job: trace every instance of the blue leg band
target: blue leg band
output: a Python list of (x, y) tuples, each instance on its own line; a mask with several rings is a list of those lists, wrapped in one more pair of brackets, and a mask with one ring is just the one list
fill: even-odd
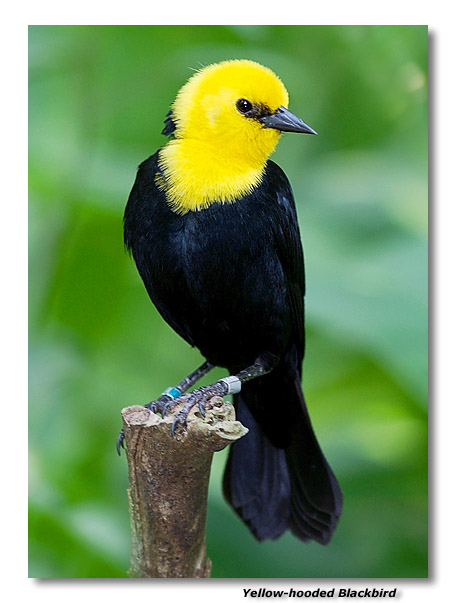
[(167, 387), (161, 395), (165, 395), (173, 399), (174, 399), (180, 396), (182, 394), (181, 393), (177, 388), (173, 387)]

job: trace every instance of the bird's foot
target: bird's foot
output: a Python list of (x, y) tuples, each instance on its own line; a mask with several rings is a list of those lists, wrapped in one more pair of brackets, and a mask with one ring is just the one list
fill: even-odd
[[(163, 417), (172, 410), (179, 404), (179, 397), (181, 393), (176, 387), (170, 387), (165, 390), (158, 399), (143, 405), (157, 415), (159, 413)], [(122, 428), (117, 438), (116, 447), (119, 456), (121, 456), (121, 449), (125, 449), (125, 432)]]
[[(236, 377), (228, 377), (214, 384), (196, 389), (190, 395), (186, 394), (187, 399), (183, 407), (179, 412), (173, 422), (171, 430), (172, 437), (175, 436), (177, 426), (180, 424), (185, 427), (188, 415), (192, 408), (197, 404), (202, 416), (205, 417), (205, 406), (210, 399), (215, 396), (224, 396), (231, 393), (238, 393), (240, 390), (240, 380)], [(145, 407), (155, 413), (159, 413), (163, 418), (181, 402), (181, 392), (176, 388), (168, 388), (158, 399), (145, 404)], [(125, 435), (122, 428), (117, 439), (117, 451), (120, 457), (122, 448), (125, 448)]]
[(159, 413), (163, 418), (180, 403), (179, 397), (181, 396), (181, 392), (177, 388), (173, 387), (170, 387), (165, 390), (157, 400), (148, 403), (144, 406), (156, 414)]
[(208, 401), (215, 396), (223, 396), (229, 393), (229, 388), (225, 382), (218, 382), (208, 386), (204, 386), (193, 391), (176, 417), (172, 425), (171, 432), (173, 438), (175, 435), (176, 429), (179, 424), (185, 426), (187, 419), (189, 413), (194, 406), (197, 405), (203, 417), (205, 416), (205, 407)]

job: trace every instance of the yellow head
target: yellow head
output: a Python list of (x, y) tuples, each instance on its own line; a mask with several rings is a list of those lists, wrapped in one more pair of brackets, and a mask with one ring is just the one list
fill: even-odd
[(233, 202), (249, 192), (260, 183), (266, 162), (276, 145), (282, 130), (316, 133), (298, 118), (288, 111), (288, 93), (280, 79), (268, 68), (249, 60), (231, 60), (205, 67), (192, 76), (179, 92), (172, 106), (172, 120), (175, 126), (174, 139), (168, 142), (160, 151), (160, 163), (164, 176), (157, 182), (166, 192), (168, 200), (175, 211), (181, 213), (204, 208), (214, 202)]

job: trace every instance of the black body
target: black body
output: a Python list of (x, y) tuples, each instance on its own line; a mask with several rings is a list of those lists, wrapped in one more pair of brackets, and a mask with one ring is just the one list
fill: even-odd
[(150, 297), (165, 320), (192, 346), (196, 346), (211, 364), (224, 367), (233, 375), (262, 359), (264, 364), (276, 367), (270, 373), (243, 385), (242, 392), (235, 397), (238, 418), (250, 429), (249, 434), (231, 446), (224, 482), (224, 492), (229, 502), (259, 540), (277, 538), (288, 528), (302, 540), (312, 539), (325, 544), (329, 541), (341, 511), (342, 495), (338, 484), (321, 451), (311, 426), (300, 384), (301, 368), (304, 352), (304, 269), (302, 248), (293, 196), (286, 176), (274, 162), (268, 160), (262, 183), (251, 193), (233, 203), (213, 203), (209, 208), (180, 215), (172, 211), (155, 180), (159, 168), (156, 154), (141, 164), (125, 212), (125, 244), (132, 254)]

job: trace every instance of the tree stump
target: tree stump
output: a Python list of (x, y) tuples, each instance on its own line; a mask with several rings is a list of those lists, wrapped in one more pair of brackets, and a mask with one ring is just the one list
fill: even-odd
[[(205, 540), (207, 503), (210, 470), (213, 454), (245, 435), (248, 431), (235, 417), (234, 407), (219, 397), (214, 397), (208, 403), (204, 419), (196, 406), (189, 414), (186, 427), (178, 425), (174, 439), (171, 435), (171, 426), (182, 405), (180, 404), (164, 418), (141, 406), (131, 406), (122, 410), (129, 475), (129, 487), (128, 491), (131, 523), (131, 549), (129, 574), (133, 577), (210, 578), (211, 562), (207, 557)], [(182, 403), (188, 399), (188, 395), (182, 395)]]

